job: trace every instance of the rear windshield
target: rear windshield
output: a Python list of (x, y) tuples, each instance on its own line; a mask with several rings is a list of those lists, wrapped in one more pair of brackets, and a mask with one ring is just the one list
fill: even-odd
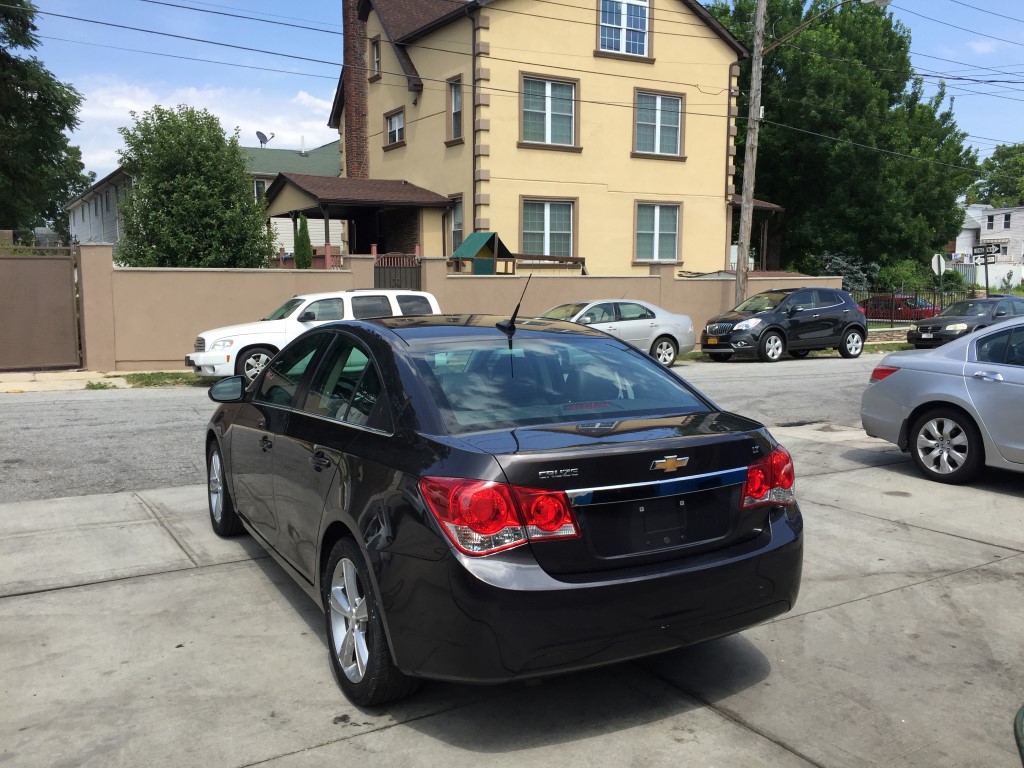
[(267, 320), (276, 320), (285, 318), (291, 315), (304, 301), (304, 299), (298, 298), (291, 298), (269, 315), (262, 319)]
[(624, 348), (611, 340), (570, 336), (566, 340), (514, 338), (511, 350), (506, 339), (476, 339), (460, 342), (434, 340), (414, 350), (415, 360), (437, 404), (446, 427), (451, 434), (580, 421), (612, 420), (650, 415), (708, 413), (710, 407), (679, 379), (646, 356)]

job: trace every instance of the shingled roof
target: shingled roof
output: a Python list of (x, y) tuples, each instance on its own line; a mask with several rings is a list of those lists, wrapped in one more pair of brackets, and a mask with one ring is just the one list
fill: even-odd
[(305, 174), (281, 173), (267, 190), (268, 205), (286, 185), (290, 184), (318, 199), (319, 203), (357, 206), (381, 206), (448, 207), (451, 202), (449, 198), (401, 180), (385, 180), (319, 176)]

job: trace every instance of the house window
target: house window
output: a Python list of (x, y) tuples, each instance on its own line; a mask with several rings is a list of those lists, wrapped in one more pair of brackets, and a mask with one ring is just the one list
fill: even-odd
[(522, 134), (523, 142), (569, 146), (575, 146), (575, 84), (571, 82), (554, 81), (531, 78), (523, 78), (522, 95)]
[(678, 251), (679, 205), (672, 205), (639, 204), (637, 208), (637, 217), (635, 258), (639, 261), (678, 261)]
[(987, 215), (986, 229), (990, 230), (994, 229), (994, 215)]
[(400, 109), (385, 115), (385, 127), (386, 141), (385, 148), (393, 148), (399, 146), (404, 146), (405, 142), (404, 121), (404, 109)]
[(643, 56), (647, 56), (648, 14), (648, 0), (601, 0), (600, 9), (600, 33), (599, 46), (601, 51)]
[(266, 191), (266, 182), (263, 180), (254, 180), (254, 189), (255, 199), (257, 203), (261, 203)]
[(681, 155), (682, 116), (683, 96), (638, 92), (636, 97), (635, 118), (635, 152), (644, 153), (677, 156)]
[(461, 196), (452, 197), (451, 222), (451, 233), (452, 253), (463, 243), (463, 200)]
[(1003, 220), (1003, 229), (1010, 229), (1011, 225), (1011, 213), (1005, 213)]
[(531, 255), (573, 256), (573, 203), (569, 201), (548, 201), (527, 200), (523, 201), (522, 219), (522, 254)]
[(461, 76), (448, 81), (448, 142), (461, 142), (463, 138), (463, 98)]
[(369, 80), (376, 80), (380, 78), (382, 74), (381, 63), (381, 44), (380, 37), (378, 36), (370, 39), (369, 43), (370, 47), (370, 65)]

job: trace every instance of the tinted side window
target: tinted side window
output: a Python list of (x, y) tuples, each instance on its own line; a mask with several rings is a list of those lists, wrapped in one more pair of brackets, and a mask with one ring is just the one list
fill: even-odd
[(614, 305), (610, 303), (606, 303), (596, 305), (587, 310), (580, 321), (585, 324), (613, 322), (616, 318)]
[(339, 337), (324, 358), (314, 376), (303, 406), (303, 410), (350, 423), (390, 430), (391, 423), (386, 404), (381, 396), (382, 390), (379, 374), (364, 350), (348, 337)]
[(1011, 332), (1008, 330), (992, 334), (978, 341), (976, 345), (976, 357), (978, 362), (1003, 364), (1006, 355)]
[(304, 313), (311, 312), (314, 316), (314, 320), (321, 321), (339, 320), (344, 319), (344, 313), (343, 302), (341, 298), (333, 298), (320, 300), (312, 303), (303, 311)]
[(818, 292), (818, 299), (817, 306), (824, 307), (829, 307), (843, 303), (843, 299), (838, 292), (823, 290)]
[(1010, 338), (1005, 359), (1005, 364), (1020, 366), (1024, 366), (1024, 328), (1018, 327), (1013, 330)]
[(1011, 299), (1011, 303), (1017, 316), (1024, 315), (1024, 300), (1016, 299)]
[(623, 302), (618, 305), (619, 316), (621, 321), (632, 320), (654, 319), (655, 316), (653, 312), (640, 304)]
[(798, 291), (791, 295), (785, 309), (790, 310), (798, 307), (806, 309), (813, 308), (815, 305), (813, 291)]
[(329, 335), (318, 333), (303, 338), (283, 350), (271, 363), (261, 382), (259, 391), (256, 396), (256, 400), (283, 406), (291, 406), (302, 377), (318, 349), (329, 341)]
[(403, 315), (418, 315), (433, 314), (433, 310), (427, 298), (422, 296), (414, 295), (397, 295), (397, 302)]
[(392, 316), (393, 312), (389, 301), (386, 296), (378, 295), (361, 295), (351, 297), (352, 312), (354, 319), (361, 319)]
[(1010, 301), (1001, 301), (996, 306), (993, 316), (1013, 316), (1013, 310)]

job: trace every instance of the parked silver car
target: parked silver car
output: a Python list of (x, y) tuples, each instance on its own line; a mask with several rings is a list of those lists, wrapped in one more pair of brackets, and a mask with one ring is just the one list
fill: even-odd
[(561, 304), (548, 310), (541, 316), (548, 319), (567, 320), (600, 330), (646, 351), (664, 365), (671, 366), (678, 355), (692, 351), (696, 344), (696, 337), (691, 317), (674, 313), (644, 301), (604, 299)]
[(933, 350), (898, 352), (886, 356), (871, 374), (871, 382), (862, 397), (861, 417), (864, 430), (871, 436), (882, 438), (910, 452), (915, 463), (927, 478), (946, 483), (966, 483), (975, 478), (985, 465), (1024, 473), (1024, 317), (1018, 317), (954, 340)]

